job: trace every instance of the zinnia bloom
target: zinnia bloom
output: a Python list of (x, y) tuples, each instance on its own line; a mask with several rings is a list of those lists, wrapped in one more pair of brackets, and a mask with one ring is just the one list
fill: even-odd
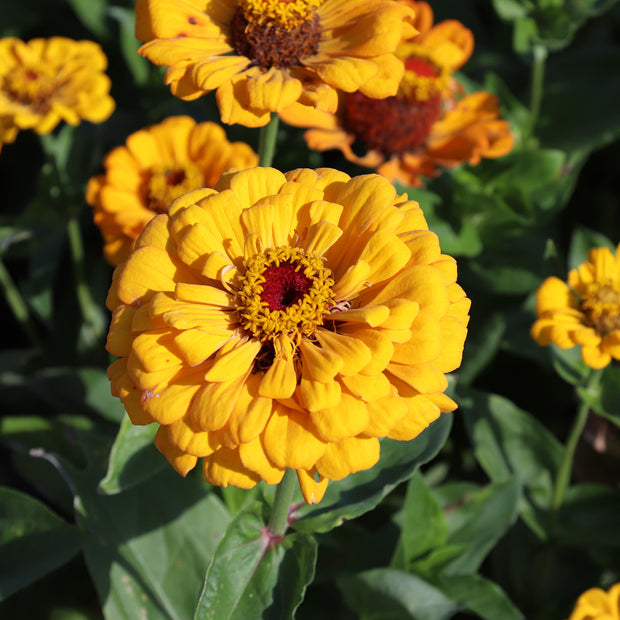
[(259, 0), (136, 0), (136, 37), (145, 43), (138, 52), (157, 65), (169, 66), (165, 79), (174, 95), (185, 100), (193, 100), (214, 89), (223, 122), (251, 127), (264, 126), (269, 120), (271, 112), (278, 112), (294, 104), (333, 111), (337, 103), (336, 88), (350, 93), (358, 89), (371, 97), (384, 97), (396, 93), (404, 65), (393, 54), (403, 32), (411, 36), (415, 31), (409, 22), (413, 17), (411, 9), (391, 0)]
[(99, 45), (91, 41), (76, 41), (66, 38), (35, 39), (25, 42), (15, 37), (0, 39), (0, 143), (12, 142), (18, 130), (31, 129), (40, 134), (48, 134), (62, 121), (76, 126), (82, 119), (96, 123), (105, 121), (114, 110), (114, 101), (109, 95), (110, 79), (103, 73), (107, 66), (107, 60)]
[(309, 128), (305, 135), (309, 148), (321, 151), (339, 148), (348, 160), (377, 170), (382, 175), (410, 186), (421, 186), (420, 176), (430, 177), (438, 174), (437, 167), (454, 167), (464, 162), (477, 165), (482, 157), (491, 158), (504, 155), (512, 149), (514, 141), (506, 121), (499, 120), (500, 111), (497, 98), (486, 92), (476, 92), (463, 97), (463, 89), (452, 74), (470, 58), (474, 43), (472, 32), (455, 20), (449, 20), (433, 25), (433, 12), (427, 3), (401, 1), (415, 8), (417, 36), (401, 42), (395, 53), (404, 61), (405, 70), (397, 95), (379, 99), (370, 99), (364, 92), (340, 93), (338, 110), (335, 114), (326, 111), (291, 108), (283, 111), (282, 118), (290, 124)]
[(241, 142), (229, 143), (223, 129), (215, 123), (205, 122), (198, 124), (188, 116), (169, 117), (161, 123), (133, 133), (126, 139), (126, 144), (111, 151), (104, 160), (105, 174), (93, 177), (87, 187), (87, 202), (94, 207), (94, 220), (102, 232), (106, 259), (115, 266), (127, 259), (137, 238), (147, 224), (155, 215), (166, 211), (174, 199), (191, 190), (214, 186), (223, 172), (230, 168), (242, 169), (258, 165), (258, 157), (248, 144)]
[(128, 261), (116, 268), (107, 304), (114, 311), (106, 348), (119, 358), (109, 369), (113, 394), (121, 398), (134, 424), (159, 423), (155, 443), (179, 473), (185, 475), (202, 456), (204, 477), (214, 485), (250, 488), (261, 480), (278, 484), (287, 468), (296, 470), (306, 502), (320, 502), (328, 482), (371, 467), (379, 460), (379, 437), (410, 441), (442, 413), (457, 407), (444, 393), (447, 373), (460, 366), (470, 302), (456, 280), (456, 260), (441, 253), (436, 235), (429, 231), (418, 203), (398, 195), (386, 179), (376, 174), (354, 178), (333, 169), (298, 169), (285, 174), (268, 167), (225, 173), (215, 189), (200, 189), (177, 198), (166, 214), (158, 215), (147, 225)]
[(531, 335), (539, 345), (555, 344), (563, 350), (580, 344), (583, 361), (588, 366), (596, 369), (606, 367), (612, 359), (620, 359), (620, 259), (606, 247), (590, 249), (587, 261), (569, 272), (568, 284), (555, 277), (548, 277), (537, 291), (536, 309), (538, 317), (531, 330)]
[(592, 588), (583, 593), (578, 599), (569, 620), (620, 620), (620, 583), (612, 586), (608, 592), (598, 588)]

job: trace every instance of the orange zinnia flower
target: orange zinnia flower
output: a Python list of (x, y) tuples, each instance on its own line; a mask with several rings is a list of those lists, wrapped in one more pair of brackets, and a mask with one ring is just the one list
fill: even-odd
[(62, 121), (76, 126), (82, 119), (97, 123), (105, 121), (114, 110), (114, 101), (109, 95), (110, 79), (103, 73), (107, 65), (107, 60), (99, 45), (90, 41), (76, 41), (66, 38), (34, 39), (28, 42), (10, 37), (0, 40), (0, 144), (13, 141), (19, 129), (32, 129), (40, 134), (48, 134)]
[(388, 180), (376, 174), (354, 178), (333, 169), (297, 170), (284, 174), (274, 169), (259, 167), (223, 175), (215, 189), (196, 190), (177, 198), (167, 213), (156, 216), (146, 227), (128, 260), (116, 269), (107, 302), (113, 314), (107, 345), (108, 351), (120, 357), (109, 369), (113, 393), (121, 398), (134, 424), (159, 423), (155, 443), (179, 473), (185, 475), (202, 456), (204, 476), (211, 484), (249, 488), (261, 480), (278, 484), (287, 468), (296, 471), (306, 502), (319, 502), (329, 481), (372, 467), (379, 458), (381, 437), (410, 441), (442, 413), (457, 407), (446, 394), (447, 374), (460, 365), (471, 303), (456, 281), (456, 260), (441, 253), (437, 236), (430, 232), (418, 203), (399, 195)]
[(127, 259), (135, 241), (146, 225), (155, 215), (166, 211), (173, 200), (192, 189), (214, 186), (223, 172), (230, 168), (242, 169), (256, 166), (259, 159), (250, 146), (242, 142), (229, 143), (221, 126), (208, 122), (198, 124), (189, 116), (176, 116), (132, 134), (126, 139), (126, 144), (111, 151), (104, 160), (105, 174), (94, 177), (89, 181), (86, 197), (88, 203), (94, 207), (94, 219), (103, 234), (105, 258), (114, 266)]
[[(433, 13), (427, 2), (401, 2), (415, 8), (417, 36), (401, 42), (395, 53), (404, 61), (405, 71), (397, 95), (378, 100), (369, 98), (362, 92), (340, 93), (338, 111), (334, 114), (324, 111), (291, 107), (281, 113), (283, 120), (293, 125), (310, 128), (305, 134), (309, 147), (320, 151), (339, 148), (350, 161), (372, 168), (387, 177), (410, 186), (421, 185), (420, 176), (434, 176), (438, 166), (453, 167), (464, 162), (476, 165), (482, 157), (496, 157), (507, 154), (513, 147), (513, 138), (506, 122), (498, 119), (500, 112), (497, 98), (486, 92), (478, 92), (462, 97), (463, 89), (452, 74), (469, 59), (473, 49), (473, 34), (458, 21), (450, 20), (433, 25)], [(351, 147), (355, 143), (364, 150), (364, 155), (358, 156)]]
[(291, 0), (284, 2), (277, 0), (136, 0), (136, 37), (145, 43), (138, 52), (156, 64), (169, 67), (165, 80), (174, 95), (191, 101), (215, 89), (222, 121), (230, 124), (237, 123), (252, 127), (264, 126), (269, 120), (271, 112), (278, 112), (296, 103), (333, 112), (337, 103), (336, 89), (352, 92), (359, 89), (370, 97), (384, 97), (396, 93), (404, 64), (393, 55), (402, 34), (411, 35), (416, 32), (409, 22), (414, 17), (411, 9), (392, 0)]
[(564, 350), (581, 344), (582, 360), (588, 366), (595, 369), (607, 366), (612, 359), (620, 359), (620, 245), (615, 257), (609, 248), (593, 248), (588, 254), (588, 260), (569, 272), (568, 284), (555, 277), (548, 277), (538, 289), (536, 310), (539, 318), (532, 326), (531, 335), (540, 346), (553, 343)]

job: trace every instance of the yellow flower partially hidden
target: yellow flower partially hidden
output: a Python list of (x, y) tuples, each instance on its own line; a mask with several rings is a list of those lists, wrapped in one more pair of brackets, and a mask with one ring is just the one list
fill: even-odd
[(120, 358), (108, 368), (114, 394), (121, 398), (134, 424), (159, 423), (155, 444), (183, 476), (202, 458), (205, 479), (214, 485), (250, 488), (261, 480), (278, 484), (287, 468), (296, 470), (306, 502), (319, 502), (328, 482), (374, 466), (379, 458), (379, 437), (410, 441), (442, 413), (458, 406), (445, 393), (448, 373), (460, 366), (470, 303), (457, 282), (456, 260), (441, 253), (436, 235), (430, 232), (418, 203), (399, 195), (386, 179), (376, 174), (354, 178), (333, 169), (299, 169), (284, 174), (268, 167), (224, 174), (215, 189), (200, 189), (178, 198), (166, 214), (157, 215), (144, 230), (127, 262), (116, 268), (107, 304), (114, 311), (106, 348)]
[(219, 125), (209, 122), (197, 123), (188, 116), (170, 117), (158, 124), (133, 133), (126, 139), (126, 144), (111, 151), (104, 160), (105, 174), (91, 178), (87, 188), (86, 200), (94, 209), (94, 219), (104, 237), (104, 254), (109, 263), (116, 266), (127, 259), (138, 237), (146, 225), (155, 215), (166, 211), (174, 199), (191, 190), (214, 186), (223, 172), (230, 168), (242, 169), (256, 166), (259, 159), (250, 146), (242, 142), (229, 143), (224, 131)]
[(330, 111), (336, 110), (337, 90), (351, 92), (359, 90), (372, 98), (396, 94), (404, 64), (393, 54), (402, 34), (409, 36), (415, 34), (411, 9), (392, 0), (290, 0), (155, 0), (136, 0), (136, 37), (145, 43), (138, 52), (157, 65), (169, 67), (164, 80), (174, 95), (185, 100), (193, 100), (215, 89), (222, 121), (229, 124), (237, 123), (250, 127), (264, 126), (269, 120), (271, 111), (278, 113), (294, 104)]
[(438, 167), (454, 167), (465, 162), (475, 165), (483, 158), (495, 158), (506, 154), (513, 148), (514, 140), (506, 121), (499, 120), (500, 111), (497, 98), (486, 92), (476, 92), (464, 97), (464, 91), (453, 75), (470, 57), (474, 43), (472, 32), (455, 20), (446, 20), (433, 26), (433, 13), (428, 3), (401, 0), (402, 4), (415, 9), (417, 36), (401, 41), (395, 54), (404, 61), (405, 70), (396, 95), (374, 100), (362, 92), (340, 93), (338, 111), (314, 110), (298, 105), (283, 110), (281, 116), (287, 123), (308, 129), (305, 135), (309, 148), (321, 151), (339, 148), (348, 160), (372, 168), (388, 178), (412, 186), (422, 185), (420, 176), (431, 177), (438, 175)]
[(569, 620), (620, 620), (620, 583), (614, 585), (607, 592), (599, 588), (592, 588), (583, 593), (578, 599)]
[(620, 359), (620, 257), (616, 256), (606, 247), (590, 249), (587, 261), (569, 272), (568, 284), (555, 277), (547, 278), (537, 291), (537, 303), (536, 308), (538, 319), (531, 328), (531, 335), (539, 345), (548, 345), (552, 343), (565, 350), (580, 344), (583, 362), (591, 368), (598, 369), (607, 366), (612, 359)]
[(18, 130), (31, 129), (40, 134), (49, 134), (62, 120), (74, 126), (85, 120), (96, 123), (103, 122), (112, 114), (115, 105), (113, 99), (109, 96), (110, 80), (104, 72), (107, 66), (107, 60), (99, 45), (91, 41), (76, 41), (61, 37), (54, 37), (47, 39), (34, 39), (27, 42), (11, 37), (0, 39), (0, 144), (13, 141)]

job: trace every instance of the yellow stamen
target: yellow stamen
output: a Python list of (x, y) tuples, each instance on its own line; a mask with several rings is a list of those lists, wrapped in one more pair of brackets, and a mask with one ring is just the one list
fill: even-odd
[(174, 166), (166, 165), (153, 166), (145, 185), (146, 201), (149, 209), (156, 212), (166, 212), (171, 202), (183, 194), (204, 186), (204, 175), (195, 163), (187, 161), (182, 163), (175, 163)]
[(588, 287), (586, 293), (582, 299), (581, 306), (593, 327), (601, 334), (606, 334), (616, 329), (620, 329), (620, 291), (616, 290), (608, 284), (604, 284), (593, 282)]
[(314, 12), (325, 0), (238, 0), (239, 7), (242, 9), (248, 21), (262, 25), (276, 26), (275, 25), (287, 28), (293, 28), (304, 22), (310, 21), (312, 19)]
[[(245, 261), (246, 272), (239, 281), (237, 296), (240, 321), (244, 329), (261, 341), (274, 340), (281, 334), (287, 334), (294, 342), (298, 342), (302, 335), (311, 336), (329, 313), (328, 308), (334, 296), (332, 290), (334, 283), (330, 270), (324, 267), (322, 259), (318, 256), (307, 253), (302, 248), (280, 247), (262, 252)], [(271, 309), (268, 302), (261, 300), (266, 280), (264, 273), (270, 267), (277, 267), (286, 262), (294, 266), (295, 271), (304, 275), (309, 282), (309, 288), (298, 301), (287, 306), (283, 309)]]

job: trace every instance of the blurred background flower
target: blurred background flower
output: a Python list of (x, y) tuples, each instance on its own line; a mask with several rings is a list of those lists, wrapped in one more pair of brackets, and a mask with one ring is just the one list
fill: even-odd
[(223, 129), (217, 124), (210, 122), (197, 123), (189, 116), (176, 116), (134, 133), (127, 138), (125, 146), (118, 147), (109, 153), (104, 160), (105, 173), (89, 180), (86, 197), (88, 203), (94, 207), (94, 219), (104, 237), (104, 256), (114, 266), (127, 259), (136, 239), (150, 220), (158, 213), (166, 212), (171, 202), (182, 194), (194, 189), (214, 186), (223, 172), (229, 168), (244, 169), (258, 164), (258, 158), (250, 146), (242, 142), (229, 142)]

